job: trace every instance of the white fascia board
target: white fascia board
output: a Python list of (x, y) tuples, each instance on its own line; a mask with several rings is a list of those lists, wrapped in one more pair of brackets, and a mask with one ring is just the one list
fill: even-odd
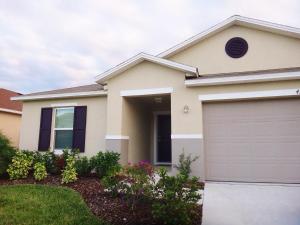
[(10, 109), (0, 108), (0, 111), (3, 112), (11, 113), (15, 114), (22, 115), (22, 112), (21, 111), (13, 110)]
[(272, 90), (264, 91), (244, 92), (237, 92), (229, 93), (215, 94), (199, 95), (198, 98), (201, 101), (206, 102), (211, 101), (228, 100), (249, 99), (263, 98), (282, 97), (288, 97), (299, 96), (300, 98), (300, 89), (284, 89), (280, 90)]
[(155, 95), (165, 94), (169, 94), (173, 92), (173, 88), (171, 87), (165, 87), (167, 88), (162, 88), (144, 89), (128, 90), (124, 90), (120, 91), (120, 96), (124, 97), (135, 96)]
[(107, 140), (128, 140), (129, 138), (129, 136), (117, 135), (106, 135), (105, 138)]
[(293, 80), (295, 80), (300, 79), (300, 71), (295, 71), (291, 72), (286, 72), (278, 73), (266, 74), (250, 75), (234, 76), (222, 77), (202, 78), (191, 80), (187, 80), (185, 81), (185, 85), (190, 87), (195, 86), (203, 86), (224, 85), (229, 84), (250, 83), (254, 83), (272, 81)]
[(167, 50), (156, 56), (164, 58), (169, 57), (182, 50), (187, 48), (196, 43), (221, 31), (229, 27), (234, 24), (244, 26), (258, 29), (281, 34), (298, 38), (300, 37), (300, 29), (279, 24), (269, 22), (235, 15), (200, 33)]
[(198, 69), (194, 67), (178, 63), (147, 54), (143, 53), (141, 53), (137, 55), (124, 62), (113, 68), (97, 76), (96, 77), (96, 82), (100, 83), (105, 81), (118, 74), (136, 65), (145, 60), (175, 69), (181, 71), (190, 73), (198, 75)]
[(70, 93), (56, 94), (38, 95), (26, 96), (12, 97), (11, 100), (19, 100), (23, 101), (30, 100), (34, 100), (51, 99), (68, 98), (85, 97), (104, 96), (108, 95), (106, 91), (92, 91), (90, 92), (80, 92)]
[(203, 139), (203, 135), (201, 134), (172, 134), (171, 137), (171, 139)]

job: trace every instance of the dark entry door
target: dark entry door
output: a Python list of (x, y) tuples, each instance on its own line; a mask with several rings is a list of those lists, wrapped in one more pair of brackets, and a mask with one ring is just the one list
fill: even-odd
[(171, 163), (171, 116), (169, 115), (158, 115), (157, 118), (157, 163)]

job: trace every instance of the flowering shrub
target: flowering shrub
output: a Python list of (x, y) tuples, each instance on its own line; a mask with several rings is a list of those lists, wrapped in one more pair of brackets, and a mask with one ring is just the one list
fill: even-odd
[(20, 151), (17, 151), (15, 156), (13, 157), (12, 162), (9, 166), (7, 170), (8, 173), (10, 177), (10, 179), (15, 179), (26, 178), (28, 175), (33, 162), (33, 156)]
[(34, 164), (34, 176), (35, 180), (41, 181), (42, 180), (46, 178), (47, 177), (47, 173), (46, 169), (45, 164), (41, 162), (38, 162)]
[(152, 211), (153, 217), (161, 221), (165, 224), (180, 225), (188, 225), (192, 223), (193, 216), (195, 215), (194, 207), (201, 198), (201, 194), (199, 192), (200, 188), (197, 177), (189, 178), (184, 174), (180, 174), (180, 173), (176, 176), (169, 176), (164, 168), (159, 171), (160, 180), (157, 183), (154, 188), (153, 195), (154, 193), (153, 199), (157, 198), (152, 205)]
[(77, 180), (77, 173), (75, 167), (75, 162), (76, 160), (75, 155), (69, 155), (67, 159), (66, 160), (66, 165), (62, 173), (62, 183), (68, 183), (73, 182)]

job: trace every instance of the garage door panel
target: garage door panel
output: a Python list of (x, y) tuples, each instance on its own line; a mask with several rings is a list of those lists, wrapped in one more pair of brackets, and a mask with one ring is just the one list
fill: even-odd
[(206, 166), (206, 179), (211, 180), (236, 181), (269, 182), (275, 182), (300, 183), (300, 168), (300, 99), (285, 99), (283, 100), (248, 101), (238, 102), (214, 103), (204, 104), (204, 142)]

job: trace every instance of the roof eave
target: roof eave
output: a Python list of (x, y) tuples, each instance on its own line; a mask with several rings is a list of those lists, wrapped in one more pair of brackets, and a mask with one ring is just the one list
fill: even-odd
[(113, 68), (97, 76), (96, 77), (96, 82), (99, 83), (103, 83), (114, 76), (115, 76), (140, 63), (145, 60), (165, 66), (188, 73), (195, 74), (196, 78), (198, 75), (198, 70), (197, 68), (171, 61), (147, 54), (143, 53), (141, 53), (137, 55), (124, 62)]
[(11, 100), (16, 101), (27, 101), (42, 100), (53, 99), (72, 98), (92, 97), (101, 96), (105, 96), (107, 95), (107, 91), (102, 91), (95, 91), (70, 93), (53, 94), (37, 95), (32, 95), (28, 96), (24, 95), (25, 96), (12, 97)]

